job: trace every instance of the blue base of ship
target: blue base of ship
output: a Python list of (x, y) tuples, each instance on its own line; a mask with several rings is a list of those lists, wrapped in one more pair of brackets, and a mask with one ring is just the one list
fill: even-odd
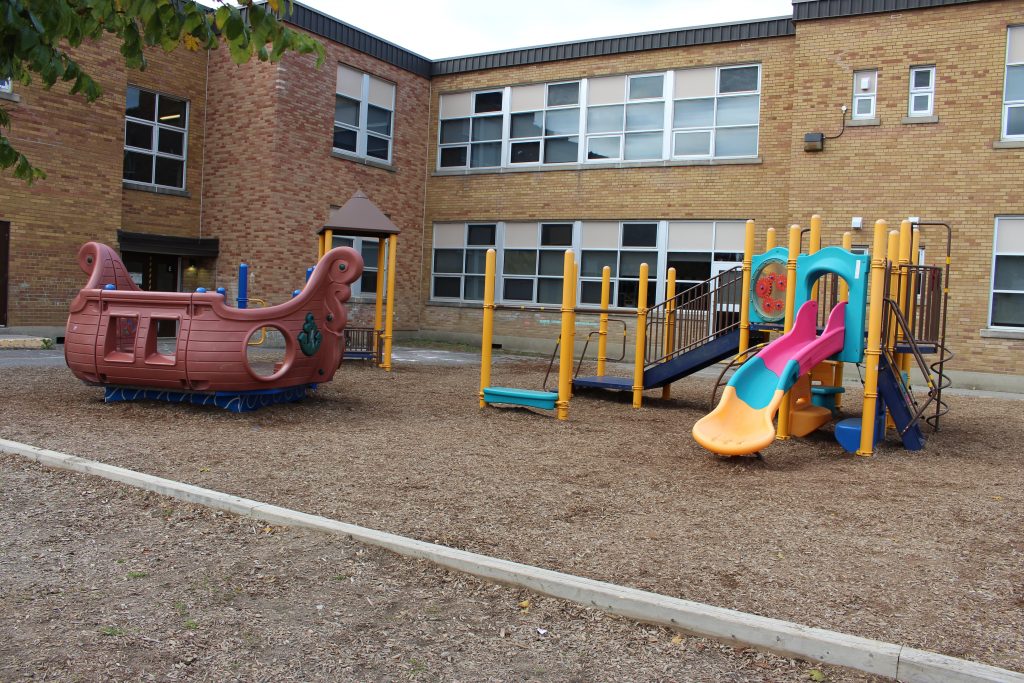
[(112, 386), (104, 387), (104, 401), (107, 403), (142, 400), (151, 400), (198, 405), (211, 405), (236, 413), (248, 412), (272, 405), (300, 401), (307, 396), (308, 391), (316, 389), (317, 384), (305, 384), (297, 386), (277, 389), (232, 392), (189, 392), (155, 389), (146, 389)]

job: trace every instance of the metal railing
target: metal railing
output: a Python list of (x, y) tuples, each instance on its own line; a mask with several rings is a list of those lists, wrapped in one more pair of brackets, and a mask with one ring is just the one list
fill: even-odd
[(672, 298), (650, 307), (647, 314), (645, 361), (647, 367), (670, 360), (701, 346), (726, 333), (739, 328), (742, 296), (742, 268), (737, 266), (680, 292)]
[(368, 354), (370, 359), (379, 365), (382, 361), (382, 339), (372, 327), (346, 327), (344, 331), (345, 339), (345, 354)]

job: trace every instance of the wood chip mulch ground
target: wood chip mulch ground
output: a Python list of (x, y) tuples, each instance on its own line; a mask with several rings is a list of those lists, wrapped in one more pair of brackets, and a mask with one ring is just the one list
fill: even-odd
[[(407, 536), (670, 595), (939, 652), (1024, 671), (1024, 463), (1022, 402), (950, 395), (951, 412), (923, 452), (908, 453), (890, 441), (870, 460), (844, 454), (828, 433), (772, 445), (762, 461), (713, 457), (692, 442), (690, 427), (708, 408), (711, 380), (700, 376), (679, 383), (666, 403), (649, 391), (644, 409), (587, 394), (573, 398), (569, 423), (522, 409), (478, 409), (476, 367), (399, 364), (391, 374), (357, 364), (345, 364), (335, 379), (302, 404), (237, 415), (205, 408), (150, 403), (103, 405), (100, 390), (80, 384), (64, 369), (4, 369), (0, 436)], [(496, 363), (494, 383), (538, 389), (547, 362), (527, 359)], [(861, 396), (852, 390), (845, 401), (857, 411)]]

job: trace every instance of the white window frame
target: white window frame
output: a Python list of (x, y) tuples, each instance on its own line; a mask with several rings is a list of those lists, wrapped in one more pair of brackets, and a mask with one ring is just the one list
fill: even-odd
[[(362, 256), (365, 245), (374, 244), (379, 249), (383, 248), (386, 255), (387, 239), (382, 248), (379, 238), (373, 238), (350, 236), (342, 234), (332, 235), (332, 247), (347, 246), (353, 248)], [(364, 264), (363, 271), (364, 275), (370, 272), (377, 273), (376, 284), (377, 288), (383, 288), (382, 294), (386, 294), (386, 283), (382, 280), (378, 271), (378, 262), (375, 258), (372, 262), (364, 258)], [(376, 291), (364, 292), (362, 288), (362, 277), (350, 284), (351, 293), (354, 298), (365, 297), (376, 298)]]
[[(352, 71), (360, 73), (362, 77), (359, 101), (359, 125), (355, 126), (334, 119), (332, 129), (332, 147), (333, 151), (343, 155), (353, 156), (379, 163), (392, 164), (394, 146), (395, 106), (397, 95), (397, 84), (342, 63), (341, 66)], [(370, 83), (373, 78), (392, 86), (392, 99), (390, 108), (370, 103), (369, 99)], [(388, 111), (390, 115), (389, 134), (385, 135), (376, 131), (368, 131), (368, 112), (370, 105)], [(333, 146), (333, 139), (334, 129), (339, 127), (356, 132), (356, 151), (349, 150)], [(367, 154), (368, 140), (369, 136), (388, 141), (388, 153), (386, 159)], [(335, 92), (335, 103), (338, 97), (353, 99), (351, 95)]]
[[(166, 188), (184, 191), (187, 186), (187, 166), (190, 116), (191, 112), (190, 101), (183, 97), (171, 95), (129, 84), (127, 88), (133, 88), (154, 95), (154, 120), (147, 120), (125, 115), (123, 146), (123, 151), (146, 154), (152, 157), (152, 165), (151, 182), (146, 182), (125, 178), (122, 170), (122, 181), (136, 185), (157, 188)], [(178, 127), (160, 123), (159, 119), (160, 101), (161, 97), (166, 97), (184, 102), (185, 108), (185, 127)], [(161, 157), (182, 162), (182, 182), (180, 186), (164, 185), (156, 182), (156, 160)], [(128, 123), (150, 126), (153, 130), (151, 137), (151, 148), (147, 149), (128, 145), (126, 140)], [(159, 137), (160, 131), (165, 129), (171, 132), (183, 134), (182, 155), (177, 155), (159, 151)]]
[[(864, 69), (853, 72), (853, 94), (852, 101), (851, 118), (857, 120), (866, 120), (876, 118), (877, 106), (878, 72), (877, 69)], [(858, 78), (868, 74), (872, 74), (873, 87), (870, 93), (858, 93)], [(859, 101), (870, 101), (871, 109), (869, 113), (865, 114), (859, 114), (857, 105)]]
[[(638, 163), (665, 160), (664, 140), (666, 131), (665, 120), (665, 112), (668, 107), (666, 93), (671, 87), (671, 72), (650, 72), (648, 73), (630, 74), (625, 76), (625, 89), (622, 102), (617, 104), (608, 103), (584, 106), (581, 119), (582, 143), (580, 158), (581, 162), (587, 164), (603, 164), (619, 162)], [(626, 159), (626, 148), (627, 138), (631, 135), (653, 134), (658, 133), (662, 139), (661, 150), (656, 156), (636, 159)], [(660, 124), (654, 128), (628, 129), (627, 122), (630, 107), (658, 103), (662, 105), (662, 118)], [(622, 107), (622, 114), (620, 126), (616, 131), (591, 132), (587, 126), (589, 109), (601, 109), (614, 106)], [(589, 159), (590, 140), (604, 138), (618, 138), (619, 155), (615, 158), (607, 158)], [(660, 95), (649, 97), (632, 97), (630, 93), (632, 82), (638, 79), (658, 76), (662, 77), (662, 89)]]
[(5, 93), (12, 93), (12, 80), (9, 78), (5, 79), (0, 79), (0, 92)]
[[(561, 257), (567, 249), (573, 249), (578, 231), (577, 222), (570, 220), (536, 221), (537, 247), (518, 247), (510, 248), (505, 245), (505, 233), (506, 223), (500, 223), (497, 240), (501, 243), (500, 258), (497, 265), (495, 300), (500, 302), (515, 305), (559, 306), (562, 302), (560, 293), (556, 302), (539, 302), (540, 280), (558, 280), (560, 284), (563, 278), (562, 257), (558, 259), (559, 269), (558, 275), (540, 274), (541, 253), (556, 253)], [(531, 251), (535, 253), (535, 265), (533, 274), (505, 274), (504, 269), (504, 257), (508, 251)], [(566, 245), (543, 245), (544, 225), (566, 225), (570, 226), (570, 243)], [(532, 281), (533, 299), (510, 299), (505, 296), (505, 280)]]
[[(447, 118), (438, 117), (437, 146), (437, 157), (436, 166), (438, 170), (483, 169), (491, 169), (503, 167), (509, 145), (509, 87), (498, 87), (474, 91), (470, 93), (471, 103), (473, 110), (468, 116), (459, 116)], [(472, 138), (474, 119), (496, 117), (502, 119), (502, 132), (498, 138), (478, 141), (474, 142)], [(498, 158), (498, 164), (493, 166), (472, 166), (472, 148), (474, 144), (495, 143), (501, 144), (501, 151)], [(459, 120), (464, 119), (469, 120), (469, 139), (463, 142), (447, 143), (441, 143), (442, 125), (445, 121)], [(476, 113), (476, 96), (500, 92), (502, 96), (502, 106), (500, 110)], [(441, 162), (443, 149), (466, 147), (466, 157), (465, 164), (458, 166), (442, 166)]]
[[(715, 67), (715, 91), (713, 96), (687, 97), (674, 99), (672, 108), (673, 124), (668, 141), (670, 157), (674, 159), (756, 158), (759, 151), (760, 131), (761, 93), (763, 71), (759, 63), (719, 66)], [(719, 100), (735, 97), (749, 97), (758, 96), (758, 119), (756, 124), (718, 125), (717, 117)], [(752, 127), (756, 129), (756, 140), (753, 154), (729, 156), (716, 154), (717, 148), (717, 131)], [(674, 112), (677, 104), (684, 101), (712, 99), (712, 122), (710, 127), (691, 127), (675, 128), (674, 123)], [(721, 72), (727, 69), (757, 67), (757, 84), (755, 90), (721, 93)], [(688, 155), (675, 155), (675, 137), (677, 133), (705, 133), (710, 135), (708, 154)]]
[[(934, 115), (934, 100), (935, 90), (936, 68), (933, 64), (926, 66), (915, 66), (910, 68), (908, 111), (908, 117), (927, 117)], [(929, 72), (929, 87), (915, 87), (916, 74), (921, 72)], [(926, 110), (922, 111), (915, 111), (914, 106), (915, 97), (927, 96), (928, 105)]]
[[(503, 157), (503, 166), (515, 168), (537, 166), (551, 166), (556, 167), (566, 164), (576, 164), (580, 156), (580, 147), (583, 143), (583, 122), (582, 113), (586, 108), (583, 102), (585, 92), (581, 80), (570, 80), (545, 83), (545, 103), (542, 109), (511, 112), (511, 90), (506, 88), (503, 110), (509, 122), (504, 138), (507, 140), (506, 153)], [(577, 132), (573, 134), (563, 134), (547, 135), (546, 130), (548, 112), (568, 111), (578, 109), (581, 115), (577, 117)], [(548, 162), (544, 160), (548, 140), (569, 138), (577, 138), (577, 157), (565, 162)], [(539, 136), (513, 138), (511, 134), (511, 120), (513, 116), (541, 113), (541, 130)], [(549, 94), (551, 86), (577, 84), (577, 100), (576, 104), (548, 105)], [(538, 161), (512, 162), (512, 147), (517, 144), (539, 142)]]
[(1024, 319), (1019, 326), (994, 324), (992, 319), (995, 294), (1018, 294), (1024, 297), (1024, 290), (999, 290), (995, 289), (996, 259), (1000, 256), (1019, 256), (1024, 257), (1024, 252), (998, 252), (997, 247), (1001, 220), (1024, 220), (1024, 216), (1006, 215), (1008, 216), (997, 216), (995, 220), (995, 228), (993, 238), (993, 252), (989, 292), (990, 290), (987, 322), (989, 327), (995, 329), (1013, 330), (1017, 331), (1024, 330)]
[[(496, 249), (496, 290), (500, 289), (497, 283), (500, 279), (503, 254), (502, 244), (503, 240), (503, 223), (494, 221), (467, 221), (461, 222), (463, 231), (462, 247), (441, 247), (441, 249), (450, 250), (459, 249), (462, 253), (462, 265), (460, 273), (436, 272), (435, 268), (437, 245), (432, 243), (430, 269), (430, 300), (438, 302), (452, 302), (482, 304), (483, 299), (469, 299), (465, 297), (465, 280), (467, 276), (485, 278), (485, 273), (466, 273), (466, 251), (471, 250), (479, 250), (485, 252), (489, 249)], [(493, 245), (468, 245), (468, 235), (470, 226), (491, 226), (495, 227), (495, 240)], [(459, 297), (440, 297), (435, 292), (435, 281), (437, 277), (459, 278), (460, 282), (459, 286), (460, 292)], [(496, 301), (500, 292), (495, 291)]]
[(1024, 99), (1008, 100), (1006, 88), (1010, 67), (1018, 67), (1024, 70), (1024, 61), (1020, 61), (1010, 62), (1011, 37), (1011, 33), (1015, 28), (1020, 34), (1019, 40), (1024, 41), (1024, 25), (1008, 26), (1007, 31), (1006, 62), (1006, 66), (1004, 70), (1004, 89), (1002, 115), (1001, 137), (1005, 140), (1024, 140), (1024, 133), (1016, 134), (1008, 134), (1009, 115), (1010, 109), (1014, 109), (1019, 108), (1024, 109)]

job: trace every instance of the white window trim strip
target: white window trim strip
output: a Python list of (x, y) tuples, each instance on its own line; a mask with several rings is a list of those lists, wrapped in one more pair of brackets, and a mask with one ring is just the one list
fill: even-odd
[(1024, 331), (1024, 327), (994, 324), (992, 319), (995, 294), (1020, 294), (1024, 297), (1024, 290), (1008, 290), (995, 288), (996, 261), (997, 256), (1024, 256), (1024, 252), (1009, 251), (1001, 252), (997, 250), (999, 236), (1000, 220), (1024, 220), (1024, 216), (1010, 215), (996, 216), (994, 229), (988, 304), (987, 324), (990, 329), (1015, 331), (1019, 332)]

